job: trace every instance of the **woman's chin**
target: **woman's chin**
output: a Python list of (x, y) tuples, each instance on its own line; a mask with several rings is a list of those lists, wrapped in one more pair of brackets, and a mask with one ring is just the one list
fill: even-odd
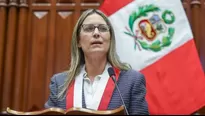
[(94, 48), (96, 49), (92, 49), (89, 53), (91, 55), (100, 55), (108, 53), (103, 49), (99, 48)]

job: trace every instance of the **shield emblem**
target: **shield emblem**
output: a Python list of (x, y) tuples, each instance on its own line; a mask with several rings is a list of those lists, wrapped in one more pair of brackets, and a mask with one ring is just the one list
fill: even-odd
[(164, 33), (168, 30), (167, 29), (164, 23), (159, 16), (160, 15), (154, 14), (149, 20), (153, 26), (155, 30), (159, 33)]
[(141, 20), (138, 25), (140, 30), (141, 30), (142, 35), (149, 41), (155, 40), (153, 39), (155, 38), (157, 34), (153, 26), (149, 21), (150, 20), (144, 19), (146, 20)]

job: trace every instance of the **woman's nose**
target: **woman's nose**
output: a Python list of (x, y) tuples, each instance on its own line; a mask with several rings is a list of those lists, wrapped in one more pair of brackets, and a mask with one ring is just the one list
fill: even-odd
[(95, 38), (99, 38), (100, 37), (100, 33), (98, 29), (99, 28), (95, 28), (94, 32), (93, 33), (93, 37)]

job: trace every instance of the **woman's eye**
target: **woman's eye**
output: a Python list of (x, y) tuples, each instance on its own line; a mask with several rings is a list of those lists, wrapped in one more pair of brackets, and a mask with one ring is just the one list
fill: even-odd
[(84, 31), (90, 32), (93, 31), (94, 27), (92, 26), (88, 26), (84, 28)]

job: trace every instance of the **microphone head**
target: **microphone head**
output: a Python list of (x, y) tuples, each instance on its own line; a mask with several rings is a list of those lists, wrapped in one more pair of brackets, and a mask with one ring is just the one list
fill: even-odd
[(115, 76), (115, 73), (112, 67), (110, 67), (109, 66), (108, 71), (110, 77)]

